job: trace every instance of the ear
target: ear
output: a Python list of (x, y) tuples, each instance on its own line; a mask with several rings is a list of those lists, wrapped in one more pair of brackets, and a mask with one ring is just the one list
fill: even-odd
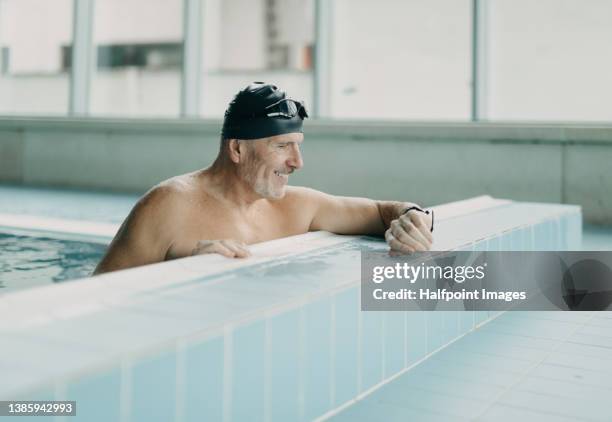
[(228, 154), (231, 161), (237, 164), (240, 162), (241, 158), (243, 158), (245, 153), (244, 149), (244, 145), (241, 145), (241, 141), (236, 139), (230, 139), (228, 142)]

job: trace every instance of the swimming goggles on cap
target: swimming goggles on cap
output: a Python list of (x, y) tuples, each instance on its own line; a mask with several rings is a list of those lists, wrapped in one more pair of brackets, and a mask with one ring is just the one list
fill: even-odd
[(303, 119), (309, 116), (308, 115), (303, 102), (298, 101), (291, 99), (282, 99), (266, 107), (262, 113), (256, 114), (255, 113), (254, 117), (279, 117), (292, 118), (297, 115)]

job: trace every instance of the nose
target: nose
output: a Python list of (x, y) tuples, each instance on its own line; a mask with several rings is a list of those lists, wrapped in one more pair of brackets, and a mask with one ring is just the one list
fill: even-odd
[(293, 144), (292, 150), (291, 154), (286, 163), (288, 167), (289, 167), (293, 170), (298, 170), (302, 168), (303, 166), (303, 161), (299, 145), (297, 144)]

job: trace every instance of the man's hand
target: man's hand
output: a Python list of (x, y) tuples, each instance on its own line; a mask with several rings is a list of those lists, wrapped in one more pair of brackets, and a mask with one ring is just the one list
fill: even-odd
[(197, 255), (213, 253), (217, 253), (230, 258), (245, 258), (251, 255), (245, 243), (236, 241), (231, 239), (227, 239), (223, 240), (199, 240), (191, 255)]
[(412, 210), (391, 221), (389, 228), (385, 233), (385, 238), (390, 247), (392, 252), (410, 253), (430, 250), (433, 240), (430, 230), (432, 222), (431, 216), (416, 210)]

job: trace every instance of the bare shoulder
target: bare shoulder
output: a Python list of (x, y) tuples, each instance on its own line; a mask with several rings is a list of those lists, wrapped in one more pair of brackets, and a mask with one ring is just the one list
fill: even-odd
[(138, 203), (144, 208), (164, 208), (175, 207), (188, 200), (196, 190), (195, 183), (186, 174), (168, 179), (158, 184), (145, 193)]
[(163, 182), (152, 188), (141, 197), (122, 224), (110, 245), (105, 255), (95, 270), (94, 274), (162, 261), (172, 243), (175, 229), (175, 222), (180, 220), (182, 210), (181, 203), (186, 202), (185, 197), (189, 187), (179, 178), (174, 178)]
[(140, 198), (132, 210), (127, 221), (129, 225), (137, 225), (144, 222), (150, 230), (152, 224), (158, 225), (156, 229), (163, 229), (173, 221), (176, 221), (184, 211), (189, 201), (190, 194), (194, 189), (189, 181), (181, 176), (179, 176), (166, 180), (153, 187)]

